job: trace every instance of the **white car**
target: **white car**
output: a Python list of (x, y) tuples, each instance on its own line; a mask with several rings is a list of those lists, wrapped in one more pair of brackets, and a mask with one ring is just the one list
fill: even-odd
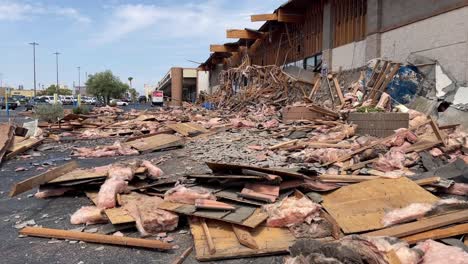
[(128, 102), (123, 101), (118, 99), (115, 99), (111, 100), (111, 102), (116, 102), (114, 103), (118, 106), (128, 106)]

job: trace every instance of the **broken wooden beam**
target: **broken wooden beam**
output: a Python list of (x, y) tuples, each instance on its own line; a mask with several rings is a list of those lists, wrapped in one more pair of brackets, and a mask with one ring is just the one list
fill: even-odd
[(468, 220), (468, 210), (460, 211), (423, 219), (405, 224), (401, 224), (376, 231), (365, 233), (365, 235), (370, 236), (391, 236), (399, 238), (404, 237), (411, 235), (416, 234), (430, 230), (466, 221)]
[(174, 260), (171, 264), (182, 264), (184, 261), (190, 254), (193, 250), (194, 246), (191, 246), (185, 250), (181, 255)]
[(228, 29), (226, 32), (226, 36), (227, 38), (246, 39), (251, 39), (255, 40), (256, 39), (260, 39), (264, 37), (264, 33), (254, 31), (245, 29), (244, 30), (238, 29)]
[(11, 197), (23, 193), (41, 185), (46, 183), (59, 177), (66, 173), (70, 172), (78, 167), (77, 161), (73, 161), (66, 164), (52, 169), (39, 175), (32, 177), (15, 184), (12, 189), (9, 195)]
[(270, 14), (261, 14), (251, 15), (251, 22), (268, 21), (277, 21), (278, 19), (278, 14), (274, 13)]
[(239, 47), (231, 46), (221, 45), (217, 45), (213, 44), (211, 45), (210, 46), (210, 52), (237, 52), (239, 51)]
[(419, 233), (401, 238), (403, 240), (410, 244), (415, 244), (418, 242), (423, 241), (429, 239), (435, 240), (459, 235), (467, 234), (468, 232), (468, 223), (464, 223), (466, 224), (462, 224), (443, 228), (440, 228), (420, 233)]
[(215, 254), (216, 253), (216, 249), (214, 244), (213, 239), (211, 235), (208, 227), (204, 218), (199, 218), (200, 222), (202, 226), (207, 244), (209, 249), (209, 253), (211, 254)]
[(240, 244), (241, 244), (247, 247), (255, 250), (259, 248), (255, 240), (248, 229), (244, 227), (235, 225), (233, 223), (232, 227), (235, 234)]
[(89, 233), (65, 230), (45, 228), (39, 227), (26, 227), (20, 230), (20, 234), (29, 236), (49, 238), (64, 239), (89, 242), (94, 243), (128, 246), (147, 248), (154, 249), (165, 250), (169, 250), (173, 248), (171, 244), (157, 240), (153, 240), (137, 238), (125, 237), (121, 237), (110, 235), (95, 234)]

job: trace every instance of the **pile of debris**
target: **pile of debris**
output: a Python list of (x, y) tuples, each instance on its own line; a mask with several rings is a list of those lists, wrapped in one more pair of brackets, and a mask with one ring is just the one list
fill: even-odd
[[(196, 258), (201, 261), (290, 253), (284, 263), (400, 263), (405, 264), (428, 263), (466, 263), (468, 238), (468, 134), (457, 124), (441, 126), (431, 117), (396, 103), (386, 89), (400, 70), (400, 63), (377, 61), (366, 82), (363, 73), (359, 80), (343, 89), (336, 74), (327, 74), (309, 83), (298, 80), (274, 66), (244, 66), (224, 72), (224, 86), (211, 99), (220, 109), (210, 111), (187, 103), (180, 109), (165, 109), (123, 112), (109, 107), (96, 109), (88, 116), (68, 115), (57, 124), (44, 126), (49, 137), (58, 140), (92, 140), (98, 138), (115, 138), (115, 143), (110, 145), (74, 148), (73, 156), (80, 158), (130, 156), (107, 166), (83, 169), (73, 161), (16, 184), (9, 195), (14, 196), (39, 187), (36, 197), (41, 199), (72, 193), (85, 193), (91, 202), (71, 215), (69, 222), (76, 225), (110, 223), (115, 227), (113, 235), (80, 233), (75, 231), (28, 227), (19, 230), (25, 235), (170, 250), (175, 247), (170, 232), (177, 232), (187, 218), (193, 238)], [(183, 175), (166, 173), (158, 167), (164, 160), (143, 160), (141, 154), (186, 146), (191, 160), (205, 162), (208, 170), (201, 172), (186, 171)], [(138, 230), (141, 238), (127, 237), (118, 229), (123, 225)], [(0, 144), (11, 144), (13, 132), (10, 126), (4, 136), (0, 137)], [(317, 100), (318, 93), (328, 93), (330, 100)], [(181, 258), (186, 257), (192, 249), (187, 249)]]

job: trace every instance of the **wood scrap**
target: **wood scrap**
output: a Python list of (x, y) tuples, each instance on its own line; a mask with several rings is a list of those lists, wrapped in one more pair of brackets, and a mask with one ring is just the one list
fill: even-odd
[(423, 232), (408, 236), (407, 236), (400, 238), (410, 244), (414, 244), (425, 240), (430, 239), (434, 240), (444, 238), (460, 235), (467, 234), (468, 232), (468, 223), (457, 225), (441, 228), (439, 228)]
[(125, 237), (121, 237), (110, 235), (95, 234), (91, 233), (73, 231), (38, 227), (26, 227), (20, 230), (20, 234), (23, 235), (38, 237), (74, 240), (95, 243), (117, 245), (137, 247), (164, 250), (169, 250), (173, 248), (171, 244), (157, 240), (142, 239), (138, 238)]
[(204, 218), (200, 218), (197, 220), (199, 220), (203, 229), (203, 230), (210, 254), (215, 254), (216, 252), (216, 248), (214, 244), (213, 239), (211, 235), (210, 231)]
[(14, 135), (15, 127), (8, 124), (0, 124), (0, 162), (1, 164), (4, 155), (9, 148), (12, 143), (14, 139)]
[(235, 225), (232, 225), (233, 230), (240, 244), (252, 249), (259, 249), (259, 248), (255, 240), (252, 236), (249, 230), (244, 227)]
[(14, 185), (9, 195), (11, 197), (18, 195), (48, 182), (63, 175), (68, 172), (69, 172), (79, 167), (75, 160), (66, 164), (52, 169), (39, 175), (33, 177), (22, 181)]
[(193, 250), (194, 246), (191, 246), (185, 250), (184, 251), (184, 252), (173, 261), (172, 260), (171, 264), (182, 264), (184, 261), (190, 254)]

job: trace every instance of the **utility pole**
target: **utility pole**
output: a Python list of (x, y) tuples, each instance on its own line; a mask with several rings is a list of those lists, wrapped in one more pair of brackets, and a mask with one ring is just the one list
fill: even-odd
[(58, 52), (54, 52), (56, 53), (52, 53), (56, 55), (56, 91), (58, 97), (59, 91), (59, 79), (58, 64), (58, 56), (60, 53)]
[(34, 78), (34, 91), (33, 96), (35, 99), (36, 95), (36, 70), (35, 53), (35, 47), (40, 44), (39, 43), (34, 42), (30, 43), (29, 44), (33, 46), (33, 62)]
[(81, 67), (80, 69), (80, 66), (77, 67), (78, 71), (78, 87), (79, 89), (78, 90), (80, 95), (81, 86), (80, 71)]

